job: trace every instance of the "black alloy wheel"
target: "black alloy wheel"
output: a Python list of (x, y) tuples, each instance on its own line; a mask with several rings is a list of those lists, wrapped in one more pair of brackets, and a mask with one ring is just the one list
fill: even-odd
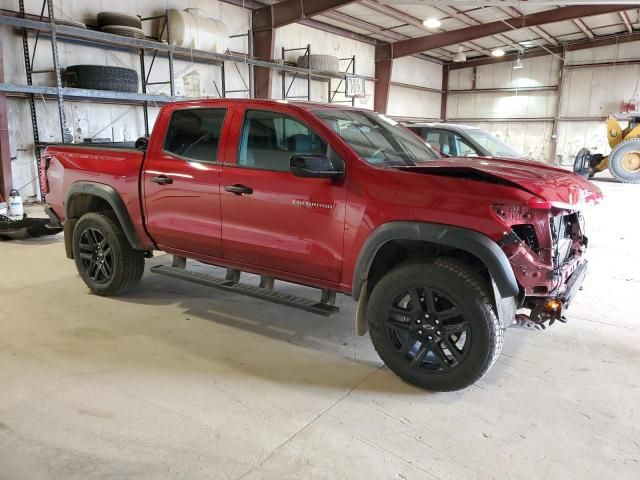
[(107, 284), (111, 279), (114, 272), (114, 258), (112, 249), (103, 233), (95, 227), (89, 227), (81, 232), (79, 246), (80, 251), (79, 256), (89, 278), (98, 284)]
[(91, 212), (84, 215), (77, 221), (72, 236), (72, 247), (73, 255), (79, 275), (92, 292), (102, 296), (116, 296), (127, 292), (138, 284), (144, 274), (145, 253), (132, 247), (122, 227), (112, 212)]
[(436, 289), (424, 286), (401, 291), (391, 303), (386, 321), (389, 340), (403, 358), (413, 367), (444, 373), (456, 368), (464, 359), (468, 353), (472, 341), (469, 323), (460, 309), (450, 298)]
[(367, 317), (371, 339), (377, 352), (390, 370), (407, 382), (429, 390), (448, 391), (464, 388), (479, 380), (497, 360), (504, 342), (504, 327), (497, 315), (490, 281), (478, 269), (457, 259), (443, 257), (432, 260), (407, 261), (388, 272), (377, 281), (370, 295), (367, 308)]

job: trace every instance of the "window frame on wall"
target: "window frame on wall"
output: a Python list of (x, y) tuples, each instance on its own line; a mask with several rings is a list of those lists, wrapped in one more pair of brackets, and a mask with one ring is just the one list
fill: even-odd
[[(320, 134), (301, 119), (293, 115), (276, 110), (256, 108), (247, 108), (243, 114), (240, 126), (240, 132), (235, 163), (229, 165), (231, 166), (268, 172), (290, 172), (290, 165), (289, 161), (292, 156), (297, 154), (302, 155), (323, 155), (329, 157), (333, 151), (329, 142)], [(290, 153), (286, 163), (282, 169), (266, 168), (262, 166), (250, 165), (241, 162), (244, 156), (245, 160), (249, 153), (249, 149), (248, 145), (249, 139), (248, 120), (251, 113), (263, 113), (270, 114), (273, 118), (281, 117), (283, 120), (283, 125), (288, 120), (296, 123), (305, 129), (319, 140), (323, 146), (324, 153), (298, 152), (290, 152), (289, 149), (280, 151)], [(283, 131), (282, 138), (276, 138), (277, 143), (284, 142), (286, 138)], [(278, 136), (277, 129), (274, 122), (274, 128), (276, 128), (276, 136)]]
[[(224, 135), (225, 123), (229, 115), (229, 110), (228, 106), (221, 106), (217, 107), (193, 107), (181, 108), (173, 110), (168, 120), (164, 135), (161, 152), (173, 158), (189, 162), (199, 162), (211, 164), (222, 164), (224, 160), (220, 159), (220, 148)], [(196, 158), (177, 153), (167, 149), (167, 143), (172, 123), (176, 115), (185, 112), (202, 112), (204, 111), (222, 111), (223, 113), (220, 123), (219, 134), (217, 137), (218, 144), (215, 150), (215, 158), (212, 160)], [(194, 142), (189, 148), (195, 144)]]

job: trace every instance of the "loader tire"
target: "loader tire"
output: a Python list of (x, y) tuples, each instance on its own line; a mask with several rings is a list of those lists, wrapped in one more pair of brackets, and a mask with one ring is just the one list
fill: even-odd
[(609, 170), (614, 177), (621, 182), (636, 184), (640, 183), (640, 138), (633, 138), (624, 141), (617, 145), (612, 151), (609, 157)]

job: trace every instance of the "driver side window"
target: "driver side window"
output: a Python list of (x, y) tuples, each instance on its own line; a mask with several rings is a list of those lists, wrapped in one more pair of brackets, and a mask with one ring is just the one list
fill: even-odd
[(279, 113), (260, 110), (250, 110), (246, 112), (241, 136), (238, 165), (272, 171), (290, 171), (290, 157), (296, 154), (327, 155), (327, 143), (314, 132), (300, 122), (288, 116)]

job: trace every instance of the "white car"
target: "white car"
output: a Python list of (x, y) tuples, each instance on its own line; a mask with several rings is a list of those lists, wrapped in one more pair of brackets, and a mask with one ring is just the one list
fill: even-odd
[(422, 138), (434, 148), (446, 156), (457, 157), (465, 157), (476, 156), (521, 159), (528, 159), (525, 155), (488, 132), (479, 128), (465, 125), (445, 123), (405, 123), (404, 125)]

